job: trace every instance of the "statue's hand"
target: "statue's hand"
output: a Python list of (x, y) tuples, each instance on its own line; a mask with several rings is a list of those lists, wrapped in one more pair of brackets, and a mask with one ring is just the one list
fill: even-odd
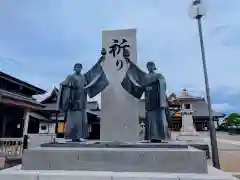
[(98, 62), (101, 63), (105, 60), (106, 52), (105, 48), (102, 48), (101, 53), (101, 57), (100, 57)]
[(125, 49), (123, 51), (123, 55), (124, 59), (128, 62), (126, 63), (130, 63), (131, 62), (129, 58), (130, 57), (130, 53), (129, 50)]
[(123, 57), (125, 58), (129, 58), (130, 57), (130, 53), (128, 49), (124, 49), (123, 52)]
[(102, 48), (101, 53), (102, 56), (106, 56), (106, 49), (104, 48)]

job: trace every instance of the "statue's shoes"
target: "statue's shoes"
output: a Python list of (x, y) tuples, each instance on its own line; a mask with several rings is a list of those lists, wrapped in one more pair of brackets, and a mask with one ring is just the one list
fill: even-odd
[(73, 142), (83, 142), (79, 139), (75, 139), (73, 140), (71, 141)]
[(150, 143), (152, 141), (146, 140), (142, 140), (138, 141), (138, 143)]
[(152, 139), (151, 142), (152, 143), (161, 143), (163, 141), (161, 140)]

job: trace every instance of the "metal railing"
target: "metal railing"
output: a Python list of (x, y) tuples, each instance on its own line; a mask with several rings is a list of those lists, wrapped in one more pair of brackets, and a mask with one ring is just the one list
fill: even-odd
[(23, 138), (0, 138), (0, 153), (5, 156), (8, 157), (18, 157), (22, 155), (23, 142)]

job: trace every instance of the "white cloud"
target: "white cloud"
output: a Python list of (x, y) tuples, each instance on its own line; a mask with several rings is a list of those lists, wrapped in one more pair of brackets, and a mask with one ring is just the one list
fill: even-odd
[(212, 109), (218, 112), (227, 112), (232, 110), (234, 108), (232, 106), (227, 103), (223, 103), (221, 104), (212, 104)]

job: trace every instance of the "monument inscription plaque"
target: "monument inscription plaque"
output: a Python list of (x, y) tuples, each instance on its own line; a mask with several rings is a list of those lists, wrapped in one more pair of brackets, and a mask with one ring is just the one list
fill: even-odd
[(126, 47), (130, 51), (131, 59), (135, 64), (137, 60), (136, 33), (136, 29), (129, 29), (127, 30), (121, 30), (103, 31), (102, 36), (102, 47), (106, 49), (107, 53), (103, 64), (103, 68), (109, 82), (108, 86), (101, 94), (101, 99), (102, 107), (100, 116), (101, 120), (100, 127), (100, 140), (105, 141), (130, 141), (134, 142), (138, 141), (139, 125), (138, 100), (133, 97), (122, 88), (121, 83), (125, 75), (128, 68), (128, 64), (123, 57), (123, 51)]

